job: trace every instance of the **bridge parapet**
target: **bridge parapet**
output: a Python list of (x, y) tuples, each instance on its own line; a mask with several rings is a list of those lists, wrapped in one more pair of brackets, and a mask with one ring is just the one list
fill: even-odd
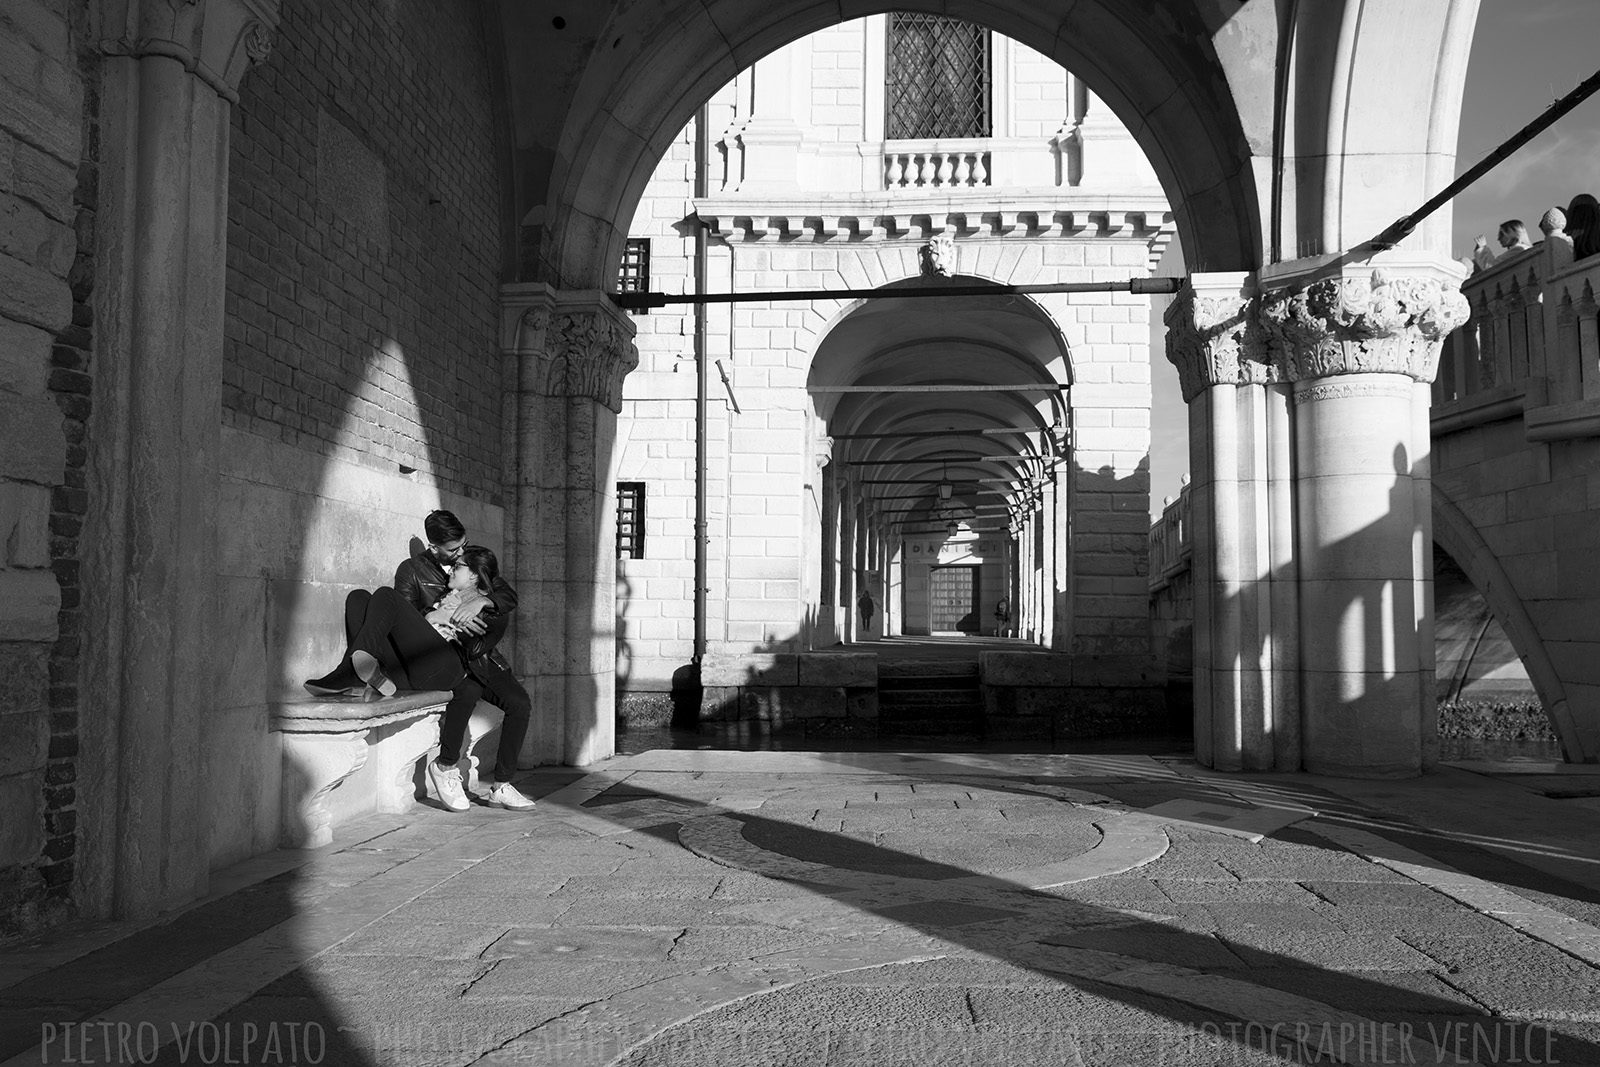
[(1151, 525), (1149, 537), (1149, 581), (1152, 596), (1170, 584), (1174, 576), (1188, 570), (1192, 554), (1191, 531), (1191, 507), (1188, 478), (1185, 474), (1179, 496), (1166, 498), (1161, 516)]
[(1547, 238), (1532, 248), (1502, 258), (1464, 282), (1461, 288), (1471, 307), (1471, 319), (1447, 338), (1433, 395), (1432, 431), (1435, 436), (1521, 414), (1529, 440), (1553, 440), (1600, 436), (1600, 319), (1594, 292), (1600, 287), (1600, 255), (1574, 261), (1571, 238), (1564, 232), (1565, 218), (1559, 209), (1550, 210), (1541, 224)]

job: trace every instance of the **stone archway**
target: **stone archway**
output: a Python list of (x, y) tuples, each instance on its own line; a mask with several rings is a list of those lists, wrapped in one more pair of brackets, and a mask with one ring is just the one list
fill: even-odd
[[(1067, 339), (1092, 312), (1061, 299), (1003, 296), (943, 300), (893, 296), (895, 287), (943, 280), (913, 277), (884, 287), (882, 297), (843, 309), (813, 346), (807, 381), (816, 428), (812, 437), (828, 442), (820, 513), (812, 519), (827, 535), (819, 537), (810, 585), (822, 644), (836, 634), (849, 641), (859, 636), (848, 610), (863, 583), (885, 598), (886, 634), (927, 634), (930, 568), (940, 561), (978, 565), (982, 579), (975, 595), (985, 605), (1014, 596), (1032, 634), (1046, 644), (1068, 645), (1070, 612), (1058, 618), (1056, 605), (1067, 604), (1066, 571), (1054, 567), (1020, 582), (1018, 548), (1039, 524), (1055, 533), (1068, 528), (1069, 492), (1055, 493), (1058, 466), (1071, 460), (1065, 449), (1071, 418), (1072, 359)], [(948, 280), (952, 286), (977, 281), (969, 275)], [(1053, 507), (1045, 508), (1045, 484)]]
[[(1248, 80), (1263, 48), (1271, 55), (1275, 33), (1263, 4), (1228, 1), (1203, 14), (1170, 4), (1093, 0), (1054, 8), (1019, 0), (960, 0), (938, 3), (873, 3), (850, 12), (850, 18), (885, 10), (926, 10), (982, 24), (1036, 49), (1075, 73), (1121, 118), (1151, 162), (1171, 203), (1185, 248), (1206, 269), (1254, 269), (1262, 260), (1262, 205), (1267, 198), (1251, 162), (1271, 140), (1272, 92), (1231, 93), (1229, 80)], [(576, 88), (558, 138), (524, 150), (549, 172), (546, 185), (530, 174), (518, 210), (539, 246), (524, 251), (526, 269), (562, 288), (606, 288), (620, 256), (630, 219), (658, 158), (703, 100), (767, 52), (840, 20), (839, 12), (789, 0), (758, 7), (739, 0), (724, 0), (701, 8), (647, 16), (632, 13), (595, 28), (592, 58)], [(531, 12), (506, 7), (504, 17), (510, 40), (551, 40)], [(516, 49), (510, 52), (512, 86), (537, 78), (543, 68)]]
[(1512, 582), (1481, 534), (1445, 491), (1435, 484), (1432, 491), (1435, 540), (1447, 551), (1486, 600), (1494, 617), (1500, 622), (1521, 660), (1569, 760), (1581, 762), (1595, 758), (1592, 741), (1586, 748), (1585, 733), (1592, 739), (1595, 729), (1582, 730), (1559, 673), (1546, 650), (1544, 637), (1524, 606)]
[[(1196, 628), (1211, 635), (1210, 663), (1196, 663), (1202, 761), (1223, 769), (1300, 768), (1360, 776), (1416, 774), (1431, 762), (1417, 705), (1433, 661), (1419, 634), (1427, 625), (1428, 488), (1425, 387), (1436, 370), (1439, 339), (1459, 318), (1447, 250), (1448, 211), (1381, 247), (1370, 240), (1427, 197), (1450, 171), (1476, 2), (1345, 0), (1287, 7), (1264, 0), (1198, 4), (1085, 0), (1062, 7), (955, 0), (938, 11), (991, 26), (1077, 71), (1128, 125), (1165, 187), (1192, 269), (1193, 293), (1178, 311), (1181, 355), (1193, 374), (1191, 434), (1207, 459), (1195, 485), (1197, 577), (1223, 589)], [(620, 256), (625, 228), (656, 158), (699, 101), (763, 54), (835, 20), (835, 12), (784, 3), (752, 11), (740, 0), (692, 9), (595, 17), (554, 125), (521, 137), (524, 269), (563, 288), (604, 288)], [(1346, 530), (1337, 499), (1316, 489), (1336, 485), (1357, 496), (1377, 493), (1394, 508), (1361, 530)], [(1370, 632), (1344, 634), (1333, 620), (1352, 602), (1378, 605)], [(532, 17), (506, 6), (502, 18), (514, 38)], [(513, 95), (524, 97), (532, 69), (512, 63)], [(1345, 439), (1354, 426), (1382, 425), (1352, 450)]]

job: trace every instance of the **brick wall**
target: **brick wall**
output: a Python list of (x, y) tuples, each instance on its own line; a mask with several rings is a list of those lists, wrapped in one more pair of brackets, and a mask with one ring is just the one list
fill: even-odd
[(497, 336), (502, 188), (480, 6), (470, 2), (287, 0), (270, 60), (245, 78), (234, 119), (230, 171), (224, 424), (304, 449), (387, 469), (414, 468), (446, 490), (496, 500), (501, 484), (500, 376)]
[[(85, 509), (83, 428), (88, 414), (89, 262), (83, 250), (93, 246), (93, 167), (79, 156), (93, 141), (83, 136), (86, 105), (74, 45), (81, 39), (82, 5), (61, 0), (16, 0), (0, 10), (0, 937), (22, 932), (67, 913), (76, 844), (74, 821), (77, 740), (78, 534)], [(81, 165), (87, 182), (75, 196)]]

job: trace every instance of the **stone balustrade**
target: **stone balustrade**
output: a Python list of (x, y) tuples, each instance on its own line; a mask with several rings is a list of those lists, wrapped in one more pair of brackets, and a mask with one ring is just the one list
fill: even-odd
[(1149, 576), (1151, 591), (1155, 593), (1170, 583), (1173, 577), (1189, 569), (1192, 552), (1191, 521), (1192, 508), (1187, 476), (1177, 498), (1168, 498), (1161, 515), (1151, 526), (1149, 537)]
[(1600, 321), (1594, 290), (1600, 286), (1600, 255), (1574, 261), (1571, 240), (1564, 232), (1565, 218), (1558, 208), (1551, 210), (1542, 224), (1547, 239), (1530, 249), (1504, 256), (1463, 283), (1462, 290), (1471, 307), (1471, 319), (1447, 338), (1433, 394), (1433, 431), (1435, 435), (1521, 414), (1530, 440), (1600, 436)]
[(894, 141), (886, 144), (883, 156), (884, 188), (975, 187), (991, 185), (992, 171), (989, 139), (966, 139), (955, 141), (929, 142)]

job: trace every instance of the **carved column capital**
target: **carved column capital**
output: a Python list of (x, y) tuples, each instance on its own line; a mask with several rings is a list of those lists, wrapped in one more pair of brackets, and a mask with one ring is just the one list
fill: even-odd
[(279, 0), (113, 0), (105, 22), (107, 33), (99, 48), (104, 55), (136, 59), (162, 57), (175, 60), (230, 104), (238, 104), (238, 87), (248, 68), (268, 60), (279, 21)]
[(1278, 370), (1267, 358), (1255, 315), (1256, 303), (1244, 275), (1196, 276), (1178, 295), (1165, 313), (1167, 357), (1177, 367), (1184, 397), (1187, 402), (1212, 385), (1258, 384), (1279, 380)]
[(834, 442), (833, 438), (824, 432), (818, 432), (812, 438), (812, 462), (815, 469), (820, 472), (831, 462)]
[(615, 412), (620, 412), (623, 377), (638, 364), (631, 320), (603, 294), (592, 292), (562, 292), (541, 284), (516, 284), (502, 287), (501, 345), (503, 352), (519, 361), (518, 388), (521, 393), (549, 396), (578, 396), (591, 398)]
[(1300, 381), (1343, 374), (1370, 373), (1401, 373), (1424, 383), (1433, 381), (1444, 336), (1467, 320), (1470, 308), (1454, 280), (1426, 274), (1403, 273), (1377, 266), (1369, 276), (1342, 275), (1266, 290), (1261, 297), (1260, 321), (1270, 356), (1284, 380)]

